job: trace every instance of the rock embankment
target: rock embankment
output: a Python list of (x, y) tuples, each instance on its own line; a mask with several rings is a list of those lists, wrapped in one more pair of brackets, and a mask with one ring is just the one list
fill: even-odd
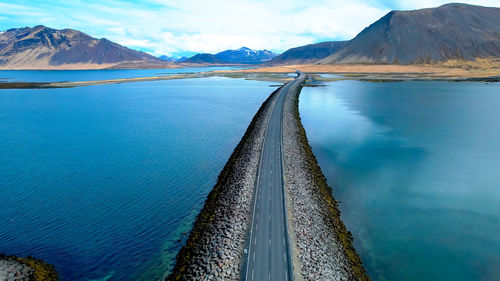
[(338, 205), (332, 195), (332, 190), (327, 184), (326, 180), (309, 145), (304, 129), (301, 123), (298, 108), (298, 100), (300, 88), (294, 93), (289, 93), (285, 101), (283, 121), (283, 149), (284, 179), (287, 201), (289, 232), (291, 237), (292, 253), (295, 263), (296, 280), (369, 280), (361, 261), (352, 245), (352, 237), (341, 220)]
[(31, 257), (22, 258), (11, 256), (0, 255), (0, 281), (58, 281), (58, 275), (53, 266), (41, 260), (35, 259)]
[(240, 280), (240, 270), (248, 227), (251, 221), (252, 204), (256, 176), (258, 168), (260, 153), (265, 133), (265, 129), (276, 100), (276, 90), (263, 104), (248, 127), (245, 134), (233, 153), (219, 176), (218, 181), (208, 196), (204, 206), (194, 224), (185, 246), (181, 249), (176, 258), (176, 264), (172, 272), (165, 280)]

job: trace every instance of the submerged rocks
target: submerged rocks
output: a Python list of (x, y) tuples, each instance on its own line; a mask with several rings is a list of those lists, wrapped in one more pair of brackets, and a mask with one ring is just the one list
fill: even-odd
[(54, 281), (58, 280), (58, 275), (53, 266), (41, 260), (35, 259), (31, 257), (23, 258), (12, 256), (6, 256), (0, 254), (0, 281)]
[(241, 141), (236, 148), (219, 176), (217, 183), (209, 195), (203, 208), (197, 218), (186, 244), (180, 251), (176, 259), (176, 265), (172, 273), (168, 276), (166, 280), (239, 280), (241, 263), (243, 255), (248, 227), (251, 221), (251, 207), (254, 191), (254, 187), (265, 130), (276, 99), (275, 91), (264, 103), (254, 117)]
[(323, 175), (309, 146), (298, 112), (298, 97), (300, 90), (287, 96), (284, 107), (283, 126), (283, 148), (284, 178), (287, 202), (289, 230), (291, 239), (292, 251), (296, 265), (294, 269), (297, 280), (369, 280), (359, 258), (351, 244), (352, 238), (340, 219), (340, 212)]
[(0, 280), (11, 281), (27, 281), (31, 279), (35, 270), (26, 265), (14, 260), (0, 259)]

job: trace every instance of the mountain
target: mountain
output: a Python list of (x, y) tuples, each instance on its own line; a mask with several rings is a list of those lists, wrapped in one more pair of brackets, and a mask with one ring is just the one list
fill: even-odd
[(398, 63), (402, 64), (439, 62), (453, 59), (464, 60), (472, 60), (477, 58), (500, 57), (500, 8), (493, 8), (462, 4), (447, 4), (440, 7), (410, 11), (392, 11), (365, 29), (341, 49), (323, 60), (319, 63)]
[(201, 54), (197, 54), (188, 59), (182, 61), (182, 63), (187, 63), (206, 64), (224, 64), (225, 62), (221, 60), (214, 55), (212, 54), (205, 53)]
[(290, 65), (297, 64), (307, 64), (314, 63), (318, 61), (327, 57), (338, 50), (342, 47), (347, 44), (348, 41), (332, 41), (328, 42), (324, 42), (302, 46), (290, 49), (266, 63), (270, 65), (281, 65), (286, 64)]
[(0, 67), (19, 68), (54, 68), (71, 65), (87, 65), (89, 68), (127, 62), (134, 62), (155, 63), (162, 62), (159, 59), (143, 52), (132, 50), (104, 38), (97, 39), (77, 30), (67, 29), (57, 30), (40, 25), (40, 26), (10, 29), (0, 33)]
[(164, 55), (162, 55), (158, 57), (160, 60), (170, 62), (180, 62), (184, 61), (189, 58), (184, 56), (179, 58), (177, 57), (171, 57)]
[(247, 47), (243, 47), (236, 50), (227, 50), (218, 53), (214, 55), (221, 60), (225, 62), (231, 63), (252, 64), (256, 64), (268, 61), (277, 56), (278, 55), (268, 50), (253, 50)]
[(177, 59), (173, 57), (169, 57), (165, 55), (162, 55), (157, 58), (163, 61), (173, 62), (177, 61)]

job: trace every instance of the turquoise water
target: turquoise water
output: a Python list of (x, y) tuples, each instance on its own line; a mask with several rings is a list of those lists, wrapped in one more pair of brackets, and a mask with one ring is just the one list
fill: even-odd
[(304, 88), (300, 98), (300, 112), (311, 145), (340, 205), (344, 222), (353, 234), (355, 245), (371, 278), (377, 280), (499, 280), (500, 272), (500, 125), (500, 84), (433, 82), (376, 83), (353, 81), (327, 83), (327, 87)]
[[(42, 258), (55, 265), (64, 280), (160, 280), (168, 269), (193, 221), (226, 161), (261, 104), (275, 88), (270, 83), (216, 77), (201, 79), (143, 82), (61, 89), (23, 90), (0, 90), (0, 249), (1, 253)], [(64, 76), (74, 73), (57, 72)]]
[(0, 82), (63, 82), (67, 81), (71, 82), (78, 81), (90, 81), (112, 79), (130, 78), (145, 77), (170, 75), (184, 73), (190, 73), (207, 71), (230, 70), (242, 69), (239, 67), (229, 66), (231, 67), (198, 67), (184, 68), (162, 69), (135, 69), (117, 70), (113, 69), (105, 70), (48, 70), (42, 71), (24, 70), (20, 71), (18, 70), (12, 71), (0, 70)]

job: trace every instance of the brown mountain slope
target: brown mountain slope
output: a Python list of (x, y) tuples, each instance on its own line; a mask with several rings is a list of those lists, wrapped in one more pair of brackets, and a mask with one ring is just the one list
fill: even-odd
[(392, 11), (365, 29), (360, 33), (345, 46), (333, 54), (319, 62), (323, 64), (328, 63), (397, 63), (401, 64), (420, 63), (431, 63), (452, 60), (473, 60), (477, 58), (491, 58), (500, 57), (500, 8), (493, 8), (462, 4), (448, 4), (441, 7), (411, 11)]
[(0, 67), (5, 68), (26, 68), (30, 69), (63, 67), (69, 65), (82, 65), (89, 66), (89, 68), (101, 66), (111, 66), (118, 63), (131, 62), (157, 63), (161, 61), (157, 58), (143, 52), (132, 50), (106, 39), (97, 39), (79, 31), (70, 29), (57, 30), (42, 26), (11, 29), (0, 33)]

